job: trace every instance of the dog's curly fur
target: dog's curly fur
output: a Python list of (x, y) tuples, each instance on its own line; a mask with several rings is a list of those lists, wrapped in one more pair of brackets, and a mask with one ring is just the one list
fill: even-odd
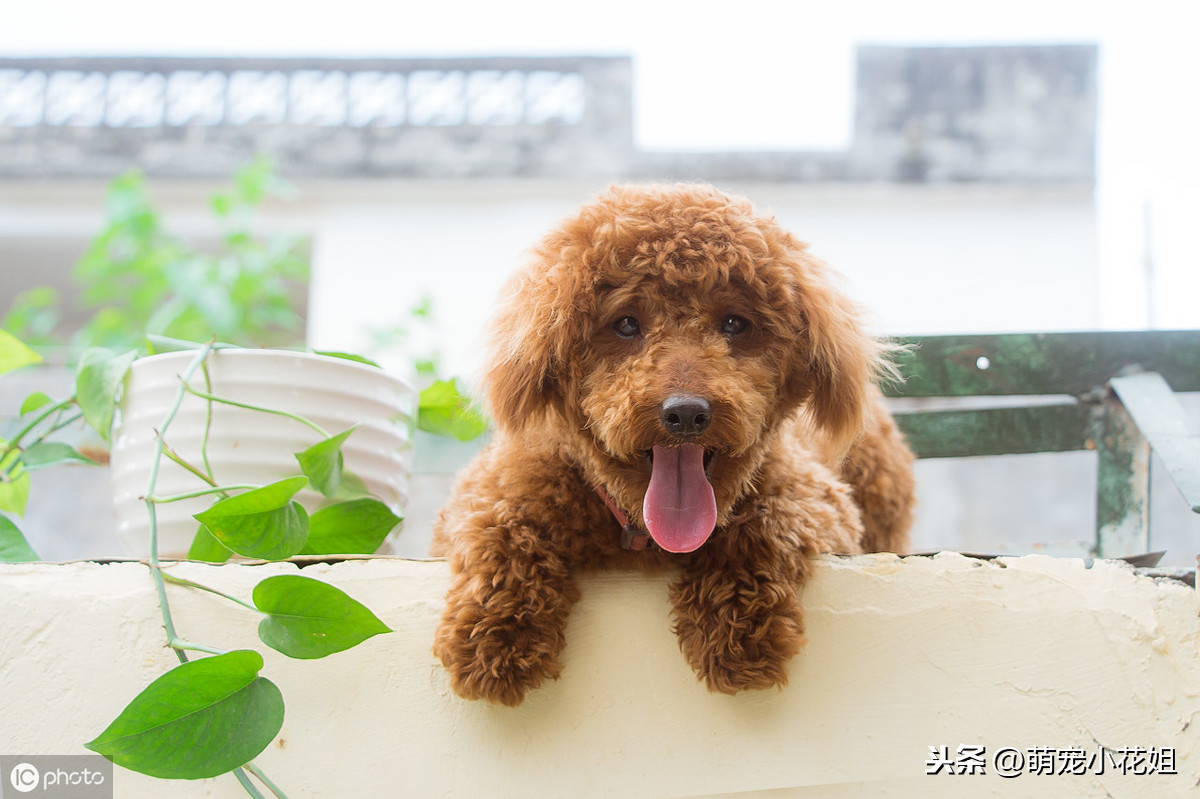
[[(455, 575), (434, 647), (459, 695), (514, 705), (546, 679), (558, 677), (568, 612), (579, 596), (573, 575), (587, 568), (635, 567), (679, 569), (669, 595), (682, 654), (711, 690), (728, 693), (785, 684), (787, 663), (804, 641), (799, 591), (819, 552), (904, 551), (912, 513), (912, 458), (872, 383), (889, 372), (887, 346), (862, 332), (856, 307), (835, 287), (830, 270), (799, 242), (743, 199), (730, 197), (707, 185), (613, 187), (542, 241), (530, 266), (518, 274), (496, 321), (485, 385), (496, 437), (465, 472), (435, 527), (434, 554), (447, 555)], [(688, 443), (702, 446), (717, 510), (715, 530), (704, 544), (687, 553), (622, 550), (620, 526), (597, 492), (598, 486), (640, 527), (650, 478), (649, 452)], [(680, 396), (704, 398), (706, 422), (682, 433), (664, 423), (663, 401)]]

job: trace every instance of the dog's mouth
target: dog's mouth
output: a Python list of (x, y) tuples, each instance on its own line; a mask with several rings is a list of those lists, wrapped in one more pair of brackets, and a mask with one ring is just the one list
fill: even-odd
[[(712, 471), (712, 465), (716, 454), (715, 450), (704, 448), (702, 463), (704, 472), (707, 478), (711, 481)], [(655, 447), (643, 451), (642, 454), (648, 471), (653, 471), (654, 453), (654, 449), (678, 448), (670, 445), (664, 445), (661, 447)]]
[(643, 515), (648, 533), (661, 548), (669, 552), (684, 553), (693, 551), (705, 543), (715, 528), (717, 515), (715, 496), (710, 480), (714, 452), (694, 443), (675, 446), (656, 445), (645, 453), (651, 474), (643, 505)]

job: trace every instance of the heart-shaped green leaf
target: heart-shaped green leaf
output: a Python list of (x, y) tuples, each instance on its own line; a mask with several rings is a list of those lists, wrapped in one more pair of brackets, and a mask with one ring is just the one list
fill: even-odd
[(0, 513), (0, 562), (16, 563), (21, 562), (35, 562), (41, 560), (38, 556), (19, 529), (12, 521)]
[(54, 402), (46, 393), (40, 392), (33, 392), (24, 399), (19, 410), (19, 415), (24, 415)]
[(42, 358), (16, 337), (0, 328), (0, 374), (28, 365), (40, 362)]
[(364, 498), (338, 503), (321, 508), (310, 517), (308, 540), (301, 554), (316, 555), (339, 554), (374, 554), (388, 534), (401, 520), (385, 505), (376, 499)]
[(264, 664), (260, 654), (251, 650), (240, 650), (185, 663), (162, 675), (136, 696), (104, 732), (85, 746), (124, 768), (162, 779), (200, 779), (217, 776), (246, 764), (266, 748), (283, 726), (284, 704), (278, 687), (258, 674)]
[(283, 507), (308, 483), (307, 478), (297, 475), (282, 479), (276, 482), (223, 499), (214, 504), (206, 513), (210, 513), (220, 508), (222, 514), (229, 514), (233, 515), (265, 511)]
[(133, 351), (118, 354), (106, 349), (94, 347), (84, 351), (80, 358), (76, 375), (77, 400), (86, 421), (106, 442), (109, 438), (115, 409), (117, 389), (137, 354)]
[(348, 649), (377, 634), (391, 632), (369, 609), (334, 586), (301, 575), (281, 575), (264, 579), (256, 585), (252, 596), (255, 606), (268, 615), (259, 625), (259, 637), (265, 644), (292, 658), (305, 659), (319, 658)]
[(194, 516), (226, 547), (242, 556), (272, 560), (285, 559), (297, 553), (304, 545), (308, 535), (308, 516), (303, 507), (290, 498), (308, 483), (306, 477), (296, 476), (219, 501), (205, 511)]
[(218, 541), (204, 524), (200, 524), (186, 556), (188, 559), (213, 563), (224, 563), (232, 556), (233, 552)]
[(22, 455), (23, 464), (28, 471), (32, 471), (66, 463), (81, 463), (95, 465), (94, 461), (81, 454), (71, 446), (61, 442), (41, 442), (26, 449)]
[(419, 398), (418, 429), (437, 434), (452, 436), (462, 441), (472, 440), (488, 430), (488, 420), (473, 407), (469, 398), (462, 394), (455, 381), (444, 381), (438, 380), (422, 391)]
[(303, 472), (308, 478), (312, 485), (325, 496), (333, 496), (340, 486), (343, 469), (343, 457), (340, 448), (347, 438), (357, 429), (357, 425), (347, 430), (325, 439), (295, 455)]

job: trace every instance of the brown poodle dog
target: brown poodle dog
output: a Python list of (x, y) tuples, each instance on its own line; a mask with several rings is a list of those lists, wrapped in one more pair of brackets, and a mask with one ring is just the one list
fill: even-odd
[(669, 594), (682, 653), (710, 690), (728, 693), (785, 684), (787, 663), (804, 641), (799, 591), (817, 554), (904, 550), (912, 509), (911, 457), (872, 383), (890, 372), (886, 346), (861, 331), (855, 307), (833, 286), (830, 271), (772, 219), (756, 213), (748, 202), (700, 185), (614, 187), (542, 241), (531, 265), (518, 275), (497, 320), (485, 386), (496, 429), (496, 437), (464, 474), (435, 528), (434, 554), (447, 555), (455, 575), (434, 647), (460, 696), (517, 705), (528, 690), (558, 676), (568, 612), (580, 595), (573, 576), (581, 569), (623, 567), (679, 570)]

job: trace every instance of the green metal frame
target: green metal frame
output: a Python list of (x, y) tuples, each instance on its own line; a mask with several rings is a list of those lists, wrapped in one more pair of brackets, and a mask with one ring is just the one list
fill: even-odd
[(1144, 553), (1149, 547), (1149, 452), (1154, 449), (1192, 510), (1200, 513), (1200, 435), (1173, 393), (1200, 391), (1200, 330), (935, 336), (898, 339), (904, 348), (895, 358), (905, 381), (884, 387), (888, 396), (916, 398), (1006, 397), (1002, 407), (943, 410), (898, 410), (897, 419), (917, 457), (932, 458), (1091, 450), (1098, 453), (1097, 527), (1094, 554), (1105, 558)]

